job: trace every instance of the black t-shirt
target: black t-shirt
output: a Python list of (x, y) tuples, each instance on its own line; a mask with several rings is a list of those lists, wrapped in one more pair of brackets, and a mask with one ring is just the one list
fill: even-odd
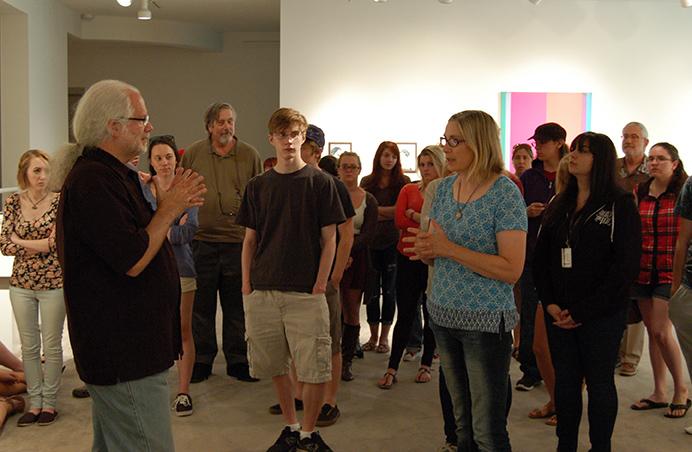
[(154, 215), (141, 190), (136, 172), (129, 169), (110, 154), (98, 148), (87, 148), (74, 165), (63, 186), (56, 224), (58, 254), (64, 274), (64, 292), (71, 343), (79, 376), (86, 384), (107, 385), (139, 379), (159, 373), (171, 367), (181, 351), (180, 320), (180, 287), (176, 261), (170, 243), (166, 240), (146, 268), (136, 277), (127, 276), (127, 271), (144, 255), (150, 241), (146, 228)]
[(252, 179), (246, 189), (236, 222), (241, 225), (255, 230), (257, 234), (257, 247), (251, 267), (251, 283), (254, 290), (269, 290), (292, 291), (311, 293), (318, 273), (321, 250), (320, 240), (322, 227), (343, 222), (345, 218), (333, 177), (307, 165), (298, 171), (288, 174), (281, 174), (272, 169)]

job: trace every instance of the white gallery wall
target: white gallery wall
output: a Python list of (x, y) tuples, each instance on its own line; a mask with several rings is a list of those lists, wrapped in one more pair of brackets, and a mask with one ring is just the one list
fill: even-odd
[(207, 106), (214, 101), (229, 101), (238, 111), (237, 134), (239, 138), (256, 146), (262, 156), (274, 155), (267, 139), (266, 123), (278, 104), (279, 68), (279, 33), (223, 33), (222, 51), (215, 52), (160, 45), (153, 45), (123, 42), (108, 42), (71, 39), (69, 45), (69, 87), (87, 87), (99, 80), (106, 78), (121, 79), (138, 87), (144, 96), (154, 127), (152, 134), (173, 134), (179, 146), (183, 147), (205, 136), (203, 116)]
[(525, 0), (457, 0), (447, 6), (435, 0), (390, 0), (384, 4), (365, 0), (281, 0), (281, 106), (294, 106), (326, 131), (328, 141), (348, 141), (364, 158), (364, 175), (369, 172), (376, 147), (383, 140), (418, 143), (418, 149), (438, 140), (450, 115), (465, 109), (483, 109), (500, 121), (500, 91), (549, 92), (593, 92), (592, 130), (608, 134), (619, 148), (622, 125), (634, 119), (648, 126), (652, 142), (669, 141), (677, 146), (692, 169), (692, 136), (689, 132), (692, 115), (692, 9), (682, 9), (678, 0), (544, 0), (538, 7)]

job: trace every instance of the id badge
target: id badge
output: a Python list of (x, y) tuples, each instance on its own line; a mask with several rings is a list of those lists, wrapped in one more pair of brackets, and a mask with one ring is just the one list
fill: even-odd
[(562, 248), (561, 251), (561, 258), (562, 268), (572, 268), (572, 255), (571, 248), (567, 247), (568, 248)]

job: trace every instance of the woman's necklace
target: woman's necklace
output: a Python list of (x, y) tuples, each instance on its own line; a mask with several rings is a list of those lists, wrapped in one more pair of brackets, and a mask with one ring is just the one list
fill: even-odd
[(465, 203), (464, 204), (464, 208), (460, 207), (462, 203), (458, 200), (460, 198), (461, 186), (461, 180), (459, 179), (458, 189), (457, 196), (457, 207), (455, 215), (455, 220), (460, 220), (462, 217), (462, 213), (466, 206), (481, 184), (476, 185), (476, 186), (468, 197)]
[(45, 194), (38, 200), (34, 202), (29, 194), (28, 190), (25, 194), (31, 205), (33, 210), (37, 210), (38, 209), (38, 205), (45, 199), (46, 199), (49, 194), (49, 191)]

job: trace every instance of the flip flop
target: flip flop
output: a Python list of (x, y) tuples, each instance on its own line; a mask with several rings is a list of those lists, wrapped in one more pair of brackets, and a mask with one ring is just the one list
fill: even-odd
[[(384, 383), (382, 383), (378, 382), (378, 386), (380, 389), (387, 390), (391, 389), (392, 386), (396, 383), (397, 383), (397, 379), (396, 374), (389, 372), (385, 372), (384, 377), (383, 375)], [(392, 377), (391, 381), (387, 384), (387, 379), (388, 375)]]
[(633, 410), (640, 411), (665, 408), (669, 406), (666, 402), (656, 402), (649, 399), (645, 398), (637, 402), (644, 405), (633, 404), (629, 407)]
[(528, 413), (528, 417), (534, 419), (540, 419), (549, 418), (555, 415), (555, 409), (551, 410), (547, 409), (546, 409), (545, 405), (544, 407), (538, 408), (532, 410)]
[(376, 343), (371, 342), (367, 342), (361, 346), (361, 349), (364, 351), (372, 351), (376, 349), (377, 345)]
[[(692, 400), (687, 399), (685, 404), (677, 404), (671, 403), (669, 406), (669, 412), (663, 415), (667, 418), (681, 418), (685, 416), (692, 405)], [(680, 415), (673, 415), (671, 412), (676, 410), (683, 410), (683, 413)]]
[(388, 353), (390, 350), (390, 348), (388, 344), (379, 344), (375, 349), (377, 353)]

